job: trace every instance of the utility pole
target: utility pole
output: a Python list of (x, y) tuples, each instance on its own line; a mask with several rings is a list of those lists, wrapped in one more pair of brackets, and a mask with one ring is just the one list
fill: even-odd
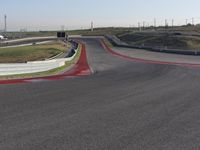
[(94, 27), (93, 20), (91, 23), (91, 29), (92, 33), (94, 29), (93, 25)]
[(156, 18), (154, 18), (154, 26), (156, 29)]
[(4, 21), (5, 25), (4, 31), (7, 32), (7, 15), (5, 13), (4, 17)]
[(65, 31), (65, 26), (63, 25), (61, 25), (61, 31)]
[(156, 26), (157, 21), (156, 23), (156, 18), (154, 18), (154, 23), (153, 27), (154, 25), (154, 30), (156, 30), (157, 24)]
[(188, 19), (186, 19), (186, 27), (188, 24)]
[(168, 23), (166, 18), (165, 21), (165, 31), (167, 31)]
[(150, 26), (149, 22), (147, 25), (148, 29)]
[(140, 32), (141, 30), (141, 25), (139, 21), (138, 23), (138, 28)]
[(145, 21), (143, 21), (143, 30), (145, 27)]
[(192, 18), (192, 25), (194, 25), (194, 18)]
[(167, 19), (165, 19), (165, 27), (169, 26), (168, 25)]
[(172, 19), (172, 29), (174, 26), (174, 19)]

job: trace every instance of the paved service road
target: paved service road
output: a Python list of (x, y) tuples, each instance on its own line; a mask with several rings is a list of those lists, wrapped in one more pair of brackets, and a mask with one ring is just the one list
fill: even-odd
[(200, 149), (200, 68), (189, 68), (165, 65), (147, 64), (132, 62), (113, 56), (105, 51), (101, 46), (98, 40), (92, 39), (82, 39), (86, 44), (89, 63), (95, 73), (91, 76), (62, 80), (47, 82), (38, 82), (30, 84), (8, 85), (0, 85), (0, 150), (196, 150)]
[(200, 56), (185, 55), (175, 54), (166, 53), (158, 52), (153, 52), (145, 50), (139, 49), (134, 49), (118, 47), (111, 48), (118, 53), (135, 58), (148, 60), (157, 61), (166, 62), (179, 63), (196, 64), (200, 64)]

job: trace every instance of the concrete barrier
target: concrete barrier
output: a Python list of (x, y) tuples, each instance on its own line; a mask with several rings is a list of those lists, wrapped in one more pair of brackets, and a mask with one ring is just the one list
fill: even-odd
[(68, 58), (64, 58), (49, 60), (42, 61), (38, 61), (23, 63), (10, 63), (0, 64), (0, 76), (11, 75), (16, 75), (23, 74), (34, 73), (48, 71), (65, 65), (66, 62), (69, 61), (73, 60), (77, 53), (78, 49), (76, 49), (74, 55)]

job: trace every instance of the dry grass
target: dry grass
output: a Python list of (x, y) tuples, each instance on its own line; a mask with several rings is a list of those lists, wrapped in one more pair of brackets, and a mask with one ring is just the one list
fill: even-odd
[(59, 54), (59, 53), (66, 52), (69, 48), (70, 47), (68, 43), (65, 47), (63, 43), (57, 42), (53, 42), (51, 43), (40, 45), (36, 45), (20, 47), (12, 48), (0, 48), (0, 63), (17, 63), (30, 61), (43, 60), (47, 58), (49, 58)]

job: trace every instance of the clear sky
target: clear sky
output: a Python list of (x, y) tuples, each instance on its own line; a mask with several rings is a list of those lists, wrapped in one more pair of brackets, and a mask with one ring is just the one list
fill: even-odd
[(165, 19), (167, 19), (170, 25), (172, 19), (174, 19), (176, 24), (184, 24), (186, 21), (191, 22), (191, 18), (195, 18), (195, 23), (200, 23), (200, 0), (134, 0), (0, 0), (0, 29), (3, 29), (4, 15), (6, 13), (8, 17), (7, 21), (9, 30), (18, 30), (22, 28), (26, 28), (29, 30), (49, 30), (60, 29), (63, 24), (67, 30), (68, 29), (89, 28), (91, 20), (96, 27), (104, 26), (137, 26), (138, 22), (142, 22), (145, 21), (146, 23), (153, 24), (153, 19), (156, 18), (157, 20), (157, 24), (164, 24)]

